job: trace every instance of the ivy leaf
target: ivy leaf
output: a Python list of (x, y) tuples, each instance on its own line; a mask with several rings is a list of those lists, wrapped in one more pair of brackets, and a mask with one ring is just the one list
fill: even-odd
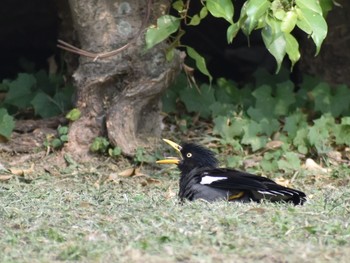
[(180, 19), (176, 17), (169, 15), (164, 15), (157, 19), (157, 26), (155, 27), (150, 27), (147, 29), (145, 38), (146, 44), (146, 48), (148, 49), (163, 41), (169, 37), (170, 35), (178, 30), (180, 25)]
[(212, 113), (212, 116), (226, 116), (230, 114), (230, 113), (234, 111), (234, 105), (229, 103), (221, 103), (220, 100), (215, 102), (211, 105), (209, 107)]
[(269, 119), (263, 118), (259, 123), (261, 127), (261, 133), (267, 135), (269, 138), (273, 133), (278, 131), (280, 127), (280, 123), (275, 119)]
[(341, 123), (336, 130), (335, 135), (336, 139), (336, 143), (339, 145), (344, 144), (350, 146), (350, 117), (344, 117), (341, 119)]
[(31, 102), (35, 112), (35, 114), (41, 116), (42, 118), (46, 118), (50, 117), (55, 116), (61, 113), (61, 111), (53, 99), (43, 92), (38, 92), (35, 96)]
[(300, 153), (305, 154), (307, 153), (307, 144), (308, 128), (306, 127), (304, 128), (298, 129), (296, 133), (295, 137), (293, 140), (293, 145), (295, 145)]
[(20, 109), (24, 109), (30, 106), (30, 102), (33, 97), (33, 93), (32, 91), (37, 83), (35, 78), (33, 75), (25, 73), (19, 73), (17, 79), (13, 81), (8, 83), (9, 87), (9, 91), (7, 92), (6, 97), (4, 101), (7, 105), (8, 104), (18, 107)]
[(15, 127), (15, 122), (12, 116), (9, 115), (6, 109), (2, 108), (0, 108), (0, 135), (8, 139), (10, 138), (12, 132)]
[(301, 168), (301, 165), (300, 160), (297, 154), (293, 152), (288, 152), (284, 154), (283, 159), (282, 159), (277, 162), (278, 164), (278, 168), (281, 170), (288, 171), (293, 170), (297, 170)]
[(331, 104), (331, 89), (328, 83), (321, 82), (313, 89), (311, 93), (314, 99), (315, 107), (314, 106), (315, 111), (318, 111), (322, 113), (328, 113), (330, 112)]
[(255, 121), (259, 121), (264, 118), (271, 119), (274, 117), (274, 111), (275, 101), (271, 94), (272, 90), (271, 86), (266, 85), (262, 85), (262, 86), (253, 91), (252, 95), (256, 98), (256, 103), (254, 108), (250, 107), (247, 111), (248, 115)]
[(346, 85), (338, 85), (334, 90), (335, 94), (332, 96), (330, 105), (331, 111), (333, 117), (338, 117), (341, 115), (345, 115), (349, 114), (350, 106), (349, 102), (350, 100), (350, 90), (348, 86)]
[(207, 0), (206, 2), (206, 6), (208, 10), (213, 16), (218, 18), (222, 18), (229, 22), (231, 24), (233, 24), (234, 7), (232, 1), (230, 0)]
[(256, 151), (266, 146), (267, 141), (267, 137), (265, 136), (259, 136), (259, 135), (261, 131), (261, 126), (256, 122), (252, 120), (253, 121), (250, 121), (248, 125), (243, 126), (244, 134), (241, 143), (251, 146), (253, 151)]
[(296, 101), (294, 90), (294, 85), (292, 81), (288, 80), (281, 83), (276, 84), (277, 89), (276, 90), (276, 94), (274, 110), (274, 114), (279, 117), (281, 116), (285, 116), (289, 113), (291, 105), (293, 105)]
[(303, 127), (306, 127), (307, 125), (306, 115), (299, 111), (293, 114), (286, 117), (285, 120), (285, 124), (283, 130), (284, 131), (286, 131), (291, 138), (295, 138), (299, 129)]
[(196, 66), (202, 74), (206, 75), (209, 79), (210, 83), (211, 83), (213, 78), (212, 77), (207, 68), (206, 65), (205, 59), (197, 52), (191, 47), (187, 46), (186, 45), (187, 53), (191, 58), (195, 60)]
[(314, 125), (311, 127), (309, 127), (308, 136), (308, 140), (310, 144), (311, 145), (315, 147), (316, 147), (317, 151), (320, 153), (324, 152), (328, 147), (330, 143), (330, 130), (331, 132), (334, 126), (335, 128), (335, 123), (334, 118), (330, 117), (330, 116), (323, 115), (318, 119), (314, 121)]
[(193, 112), (200, 113), (200, 116), (206, 118), (210, 117), (211, 113), (209, 106), (215, 102), (214, 91), (209, 85), (205, 84), (203, 84), (200, 89), (200, 93), (195, 89), (194, 88), (181, 90), (179, 94), (180, 94), (180, 98), (183, 103), (185, 104), (186, 108), (189, 112)]
[(242, 119), (231, 119), (225, 116), (219, 116), (215, 118), (214, 117), (213, 123), (214, 121), (214, 127), (213, 132), (214, 134), (218, 134), (227, 142), (228, 142), (232, 141), (235, 137), (240, 136), (241, 136), (243, 132), (243, 128), (246, 123), (246, 121)]

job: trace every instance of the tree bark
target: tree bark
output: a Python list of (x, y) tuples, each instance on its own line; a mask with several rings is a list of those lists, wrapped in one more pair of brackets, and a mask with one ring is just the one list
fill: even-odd
[(338, 2), (343, 7), (338, 7), (334, 6), (333, 10), (327, 15), (328, 34), (321, 48), (319, 55), (315, 57), (315, 47), (311, 39), (304, 38), (301, 47), (302, 56), (301, 57), (300, 67), (303, 72), (314, 75), (321, 76), (326, 81), (333, 84), (345, 84), (350, 85), (350, 26), (349, 22), (350, 16), (350, 4), (348, 0), (339, 0)]
[[(133, 0), (126, 1), (118, 0), (84, 0), (69, 0), (73, 21), (79, 37), (81, 48), (88, 51), (98, 53), (111, 51), (119, 48), (132, 41), (130, 45), (116, 55), (108, 58), (95, 60), (81, 56), (79, 66), (73, 76), (77, 87), (77, 107), (82, 111), (82, 117), (71, 125), (69, 133), (69, 141), (65, 149), (82, 159), (89, 158), (89, 148), (94, 137), (107, 135), (113, 145), (118, 145), (126, 155), (133, 155), (138, 146), (152, 146), (156, 138), (160, 137), (161, 128), (159, 115), (160, 111), (160, 98), (161, 94), (173, 80), (180, 70), (182, 62), (179, 52), (171, 62), (166, 61), (164, 52), (166, 47), (164, 43), (146, 51), (143, 37), (144, 33), (138, 34), (140, 28), (144, 26), (144, 19), (147, 15), (149, 1)], [(165, 0), (159, 0), (152, 4), (151, 17), (152, 22), (164, 12), (170, 2)]]

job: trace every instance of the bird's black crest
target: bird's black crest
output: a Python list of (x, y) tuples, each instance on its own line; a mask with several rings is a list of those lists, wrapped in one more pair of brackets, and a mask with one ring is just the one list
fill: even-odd
[[(218, 161), (216, 157), (215, 158), (215, 153), (199, 145), (192, 143), (183, 143), (182, 146), (181, 153), (183, 158), (183, 162), (187, 167), (192, 169), (196, 167), (211, 167), (213, 168), (218, 166)], [(190, 157), (187, 155), (190, 154)]]

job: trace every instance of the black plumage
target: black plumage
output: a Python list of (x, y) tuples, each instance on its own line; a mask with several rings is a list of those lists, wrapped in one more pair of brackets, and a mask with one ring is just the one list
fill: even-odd
[(180, 153), (182, 159), (174, 158), (170, 158), (156, 162), (163, 164), (170, 163), (177, 164), (181, 172), (179, 188), (179, 196), (181, 200), (187, 199), (191, 201), (198, 199), (203, 199), (210, 202), (219, 200), (238, 201), (245, 202), (254, 201), (259, 202), (264, 199), (274, 202), (290, 202), (296, 205), (303, 204), (306, 200), (306, 195), (300, 191), (280, 185), (270, 179), (252, 174), (233, 169), (223, 168), (218, 168), (218, 161), (212, 151), (196, 144), (190, 143), (179, 145), (169, 140), (163, 139)]

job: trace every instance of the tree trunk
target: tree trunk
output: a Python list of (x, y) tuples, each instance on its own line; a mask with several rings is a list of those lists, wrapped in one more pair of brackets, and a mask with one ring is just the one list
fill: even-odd
[(339, 0), (338, 3), (342, 5), (342, 7), (338, 7), (334, 6), (333, 10), (327, 15), (328, 30), (328, 34), (321, 48), (319, 55), (315, 58), (315, 47), (311, 39), (305, 39), (301, 45), (301, 49), (302, 53), (300, 67), (303, 72), (322, 77), (327, 82), (335, 84), (345, 83), (350, 86), (350, 26), (349, 22), (350, 16), (350, 2), (347, 0)]
[[(65, 149), (84, 160), (89, 157), (89, 148), (93, 139), (98, 136), (108, 135), (111, 144), (120, 146), (125, 155), (133, 155), (137, 147), (141, 146), (145, 147), (154, 145), (155, 138), (160, 138), (160, 98), (161, 94), (173, 80), (180, 70), (182, 62), (179, 52), (171, 62), (167, 62), (165, 58), (165, 44), (161, 44), (145, 52), (144, 33), (137, 35), (142, 26), (147, 13), (149, 1), (133, 0), (126, 1), (118, 0), (84, 0), (69, 0), (73, 21), (79, 37), (81, 48), (91, 52), (98, 53), (112, 51), (132, 42), (128, 47), (112, 57), (95, 60), (81, 56), (79, 66), (73, 76), (75, 80), (77, 89), (77, 107), (82, 111), (82, 117), (71, 125), (69, 133), (69, 141)], [(152, 22), (164, 12), (170, 2), (165, 0), (158, 0), (153, 2), (151, 13)], [(137, 37), (136, 41), (131, 40)]]

